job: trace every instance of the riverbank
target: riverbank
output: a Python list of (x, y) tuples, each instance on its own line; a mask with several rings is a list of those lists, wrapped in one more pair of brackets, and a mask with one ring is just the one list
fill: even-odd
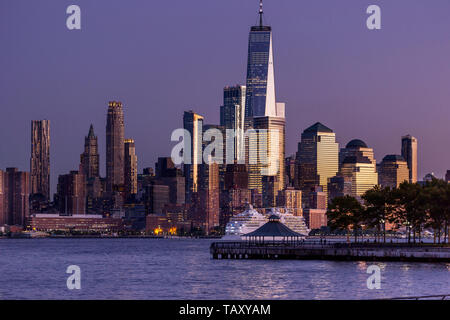
[(220, 239), (220, 236), (178, 236), (156, 235), (114, 235), (88, 234), (84, 235), (82, 234), (78, 235), (76, 234), (68, 235), (36, 233), (14, 233), (9, 236), (0, 236), (0, 239), (31, 239), (40, 238), (63, 239), (137, 239), (141, 238), (148, 239)]
[(430, 243), (424, 244), (392, 243), (328, 243), (330, 244), (301, 242), (292, 244), (284, 243), (251, 243), (242, 241), (240, 242), (215, 242), (211, 244), (210, 252), (213, 259), (279, 259), (302, 260), (323, 260), (366, 261), (397, 261), (420, 262), (450, 262), (450, 247), (447, 243), (439, 245)]

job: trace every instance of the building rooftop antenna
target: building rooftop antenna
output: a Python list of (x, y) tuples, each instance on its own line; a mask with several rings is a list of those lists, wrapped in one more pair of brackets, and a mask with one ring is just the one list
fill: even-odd
[(260, 0), (259, 17), (260, 15), (260, 27), (263, 27), (263, 0)]

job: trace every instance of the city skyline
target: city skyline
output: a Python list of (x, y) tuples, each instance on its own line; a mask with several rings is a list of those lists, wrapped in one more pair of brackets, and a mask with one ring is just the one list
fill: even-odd
[[(37, 108), (30, 113), (30, 119), (18, 119), (13, 113), (11, 122), (16, 124), (14, 128), (10, 128), (9, 124), (2, 122), (2, 131), (8, 129), (6, 137), (14, 136), (16, 140), (11, 145), (8, 138), (1, 144), (0, 149), (2, 156), (0, 163), (0, 167), (16, 167), (27, 172), (30, 168), (25, 164), (29, 156), (29, 139), (21, 140), (22, 133), (20, 128), (24, 128), (29, 138), (29, 130), (26, 126), (30, 120), (43, 118), (50, 119), (52, 124), (51, 139), (52, 143), (51, 152), (51, 195), (55, 192), (57, 176), (78, 168), (77, 160), (83, 147), (83, 140), (87, 126), (92, 122), (99, 135), (99, 152), (103, 158), (105, 154), (105, 140), (103, 128), (106, 126), (104, 105), (107, 101), (116, 99), (122, 101), (124, 105), (126, 129), (125, 135), (136, 140), (140, 171), (145, 167), (151, 166), (159, 156), (169, 155), (172, 145), (169, 141), (171, 133), (151, 134), (153, 129), (149, 131), (148, 127), (156, 127), (160, 131), (165, 131), (156, 125), (157, 120), (161, 116), (152, 112), (152, 117), (142, 117), (145, 124), (136, 118), (136, 112), (146, 113), (144, 107), (135, 107), (139, 104), (144, 104), (145, 98), (139, 103), (137, 97), (144, 91), (154, 92), (140, 81), (133, 91), (128, 91), (128, 95), (123, 95), (123, 90), (113, 85), (106, 91), (115, 90), (119, 93), (103, 97), (104, 101), (88, 113), (85, 108), (80, 107), (78, 111), (83, 120), (68, 121), (61, 113), (73, 116), (71, 108), (66, 108), (55, 109), (54, 105), (47, 106), (53, 111), (45, 110), (45, 108)], [(313, 113), (308, 115), (308, 106), (289, 101), (292, 94), (284, 92), (281, 96), (281, 101), (287, 101), (287, 112), (297, 114), (288, 118), (286, 126), (286, 157), (294, 153), (302, 131), (313, 123), (319, 121), (332, 128), (337, 135), (337, 140), (341, 148), (353, 138), (359, 138), (367, 142), (374, 149), (376, 161), (380, 163), (385, 154), (399, 154), (400, 144), (400, 137), (409, 134), (419, 139), (419, 181), (427, 172), (435, 172), (438, 177), (444, 176), (447, 167), (444, 157), (434, 157), (428, 150), (438, 143), (433, 140), (424, 138), (424, 134), (436, 136), (440, 139), (446, 134), (440, 133), (441, 127), (435, 126), (430, 126), (425, 130), (420, 126), (400, 127), (395, 129), (379, 130), (369, 135), (370, 129), (358, 129), (359, 123), (353, 123), (353, 118), (348, 118), (339, 125), (343, 119), (329, 117), (335, 112), (332, 101), (326, 104), (323, 109), (327, 115), (320, 117)], [(203, 88), (201, 97), (194, 90), (192, 95), (185, 95), (186, 100), (191, 100), (197, 96), (197, 103), (181, 103), (173, 108), (167, 108), (171, 114), (171, 118), (164, 118), (168, 121), (164, 124), (170, 131), (176, 128), (182, 127), (178, 111), (180, 107), (184, 111), (191, 108), (196, 112), (204, 116), (206, 123), (218, 123), (219, 111), (221, 103), (221, 91), (224, 86), (238, 84), (245, 85), (245, 79), (242, 75), (244, 68), (232, 76), (235, 80), (222, 81), (213, 91), (215, 95)], [(265, 18), (268, 19), (271, 25), (276, 25), (274, 29), (275, 37), (274, 58), (276, 66), (275, 75), (278, 84), (276, 88), (291, 87), (296, 83), (296, 79), (291, 80), (292, 84), (286, 84), (284, 74), (289, 72), (283, 57), (286, 53), (286, 47), (292, 43), (286, 41), (286, 37), (293, 33), (283, 29), (283, 23), (279, 19), (279, 10), (268, 1)], [(246, 43), (248, 39), (241, 41), (251, 24), (248, 19), (242, 19), (247, 28), (240, 28), (239, 32), (228, 33), (227, 37), (222, 39), (240, 39), (239, 43), (235, 42), (237, 51), (246, 50)], [(77, 95), (81, 96), (81, 100), (76, 100), (78, 105), (82, 105), (84, 101), (90, 108), (101, 98), (90, 99), (88, 93), (91, 91), (80, 84), (81, 90)], [(397, 117), (386, 114), (385, 118), (388, 123), (393, 118), (395, 123), (400, 123), (403, 119), (397, 115)], [(248, 14), (256, 18), (256, 3), (252, 2)], [(104, 160), (100, 160), (100, 171), (102, 176), (105, 176)], [(79, 35), (74, 36), (66, 33), (65, 36), (69, 38), (74, 37), (81, 41), (79, 37), (83, 35), (84, 29)], [(239, 59), (238, 66), (245, 63), (245, 52)], [(212, 95), (216, 102), (205, 109), (205, 104), (208, 105)], [(378, 35), (367, 34), (376, 41), (381, 41)], [(27, 150), (26, 157), (22, 159), (22, 151), (16, 152), (23, 148)], [(227, 66), (234, 70), (237, 65), (231, 61)], [(306, 66), (311, 60), (301, 60), (301, 66)], [(1, 82), (7, 88), (11, 88), (2, 77)], [(146, 108), (154, 111), (158, 106), (147, 106)], [(230, 8), (221, 8), (223, 15)], [(370, 108), (362, 108), (357, 111), (370, 111)], [(300, 92), (306, 94), (308, 90), (299, 88)], [(356, 112), (355, 119), (364, 118)], [(193, 67), (199, 67), (203, 64), (192, 63)], [(405, 105), (414, 102), (406, 98)], [(367, 32), (361, 23), (360, 27), (362, 32)], [(281, 4), (281, 11), (285, 12), (286, 8)], [(68, 147), (61, 145), (61, 138)], [(345, 122), (350, 129), (342, 127)], [(403, 114), (404, 118), (409, 119), (408, 114)], [(316, 101), (324, 100), (321, 95)], [(392, 103), (389, 99), (385, 99), (387, 104)], [(93, 117), (86, 120), (87, 114)], [(90, 5), (85, 4), (87, 12)], [(21, 104), (12, 102), (7, 105)], [(364, 21), (362, 14), (359, 20)], [(59, 121), (55, 113), (61, 117)], [(4, 96), (11, 98), (9, 93)], [(354, 97), (349, 92), (349, 98)], [(349, 80), (346, 85), (353, 83)], [(227, 49), (227, 53), (234, 50)], [(181, 86), (175, 88), (180, 91)], [(91, 31), (86, 30), (86, 35)], [(46, 94), (41, 91), (41, 96)], [(440, 119), (440, 114), (435, 116)], [(391, 134), (386, 136), (386, 131)], [(214, 3), (213, 8), (218, 7)], [(62, 76), (66, 80), (67, 75)], [(173, 117), (172, 113), (178, 115)], [(86, 92), (87, 97), (82, 93)], [(237, 23), (242, 26), (241, 22)], [(237, 5), (232, 1), (233, 5)], [(384, 30), (379, 34), (383, 34)]]

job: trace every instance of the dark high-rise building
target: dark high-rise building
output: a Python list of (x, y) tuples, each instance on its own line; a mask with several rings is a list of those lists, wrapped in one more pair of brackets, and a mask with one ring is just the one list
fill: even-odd
[(164, 207), (170, 203), (170, 191), (169, 186), (152, 183), (145, 187), (146, 192), (145, 199), (146, 209), (147, 213), (152, 214), (162, 214)]
[(383, 187), (389, 187), (394, 188), (398, 187), (401, 183), (405, 181), (409, 181), (409, 173), (408, 164), (402, 156), (398, 155), (388, 155), (384, 157), (382, 162), (379, 167), (379, 184)]
[(285, 186), (288, 187), (294, 187), (296, 184), (295, 179), (296, 181), (296, 176), (297, 164), (296, 160), (295, 155), (291, 155), (293, 156), (286, 157), (285, 160)]
[(85, 176), (81, 173), (77, 171), (71, 171), (69, 174), (61, 175), (58, 178), (57, 195), (59, 211), (61, 213), (69, 215), (84, 214), (86, 213), (86, 183)]
[(132, 195), (137, 193), (138, 189), (137, 182), (138, 167), (137, 166), (137, 158), (135, 150), (135, 143), (133, 139), (127, 139), (124, 144), (124, 148), (125, 166), (124, 170), (125, 178), (124, 176), (125, 188), (125, 193), (127, 198)]
[(0, 207), (3, 201), (3, 209), (0, 208), (0, 225), (4, 224), (11, 225), (19, 225), (24, 226), (26, 219), (29, 215), (30, 180), (30, 174), (27, 172), (21, 172), (16, 168), (7, 168), (5, 172), (0, 170)]
[(199, 180), (198, 191), (192, 195), (192, 206), (190, 209), (190, 219), (193, 221), (194, 225), (204, 230), (208, 234), (212, 232), (214, 228), (219, 226), (220, 218), (219, 210), (220, 212), (220, 201), (219, 197), (220, 193), (219, 184), (219, 167), (217, 163), (213, 163), (211, 164), (203, 164), (199, 166)]
[(165, 185), (169, 187), (169, 199), (170, 204), (179, 205), (183, 205), (185, 202), (185, 179), (180, 169), (176, 168), (171, 158), (166, 158), (160, 157), (155, 165), (156, 171), (156, 183), (161, 185)]
[(50, 198), (50, 120), (33, 120), (31, 123), (31, 153), (30, 164), (31, 186), (31, 194), (42, 194), (48, 201)]
[(267, 208), (274, 207), (277, 205), (277, 201), (276, 203), (278, 192), (281, 190), (277, 187), (279, 186), (278, 177), (276, 176), (263, 176), (262, 181), (262, 188), (263, 206)]
[(417, 157), (418, 143), (416, 138), (410, 135), (402, 136), (402, 156), (406, 161), (408, 165), (409, 173), (409, 180), (412, 184), (417, 182), (417, 178), (418, 162)]
[(102, 196), (103, 192), (102, 179), (98, 177), (93, 177), (86, 180), (86, 214), (95, 214), (102, 213), (103, 209), (103, 200)]
[(122, 103), (113, 101), (109, 103), (107, 116), (106, 137), (106, 191), (110, 193), (123, 187), (124, 183), (124, 127), (124, 117)]
[(447, 170), (445, 177), (445, 181), (449, 183), (450, 183), (450, 170)]
[(234, 149), (233, 160), (241, 162), (245, 161), (244, 138), (244, 132), (245, 110), (246, 88), (245, 86), (238, 85), (233, 87), (225, 87), (224, 92), (223, 105), (220, 110), (220, 125), (227, 129), (233, 130), (234, 136)]
[(160, 157), (159, 156), (158, 161), (155, 165), (156, 176), (159, 177), (165, 177), (176, 176), (177, 174), (177, 169), (175, 166), (171, 157)]
[(225, 181), (225, 190), (236, 189), (248, 189), (248, 175), (247, 166), (244, 164), (229, 164), (226, 166)]
[(6, 208), (7, 202), (6, 203), (7, 196), (5, 188), (6, 177), (6, 173), (2, 170), (0, 170), (0, 226), (6, 224), (7, 216), (6, 212)]
[(80, 156), (80, 169), (84, 176), (88, 179), (96, 177), (99, 177), (99, 163), (98, 142), (97, 137), (94, 133), (93, 125), (91, 124), (89, 131), (88, 136), (85, 137), (84, 152)]

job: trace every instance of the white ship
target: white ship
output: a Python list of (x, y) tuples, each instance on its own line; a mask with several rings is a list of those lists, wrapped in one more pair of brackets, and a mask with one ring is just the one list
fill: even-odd
[(221, 239), (226, 240), (239, 240), (242, 235), (249, 233), (257, 229), (269, 221), (266, 217), (254, 209), (252, 205), (248, 205), (247, 209), (243, 212), (233, 216), (227, 224), (225, 230), (225, 236)]
[(272, 210), (265, 215), (261, 214), (250, 205), (248, 205), (247, 209), (243, 212), (233, 216), (227, 224), (225, 230), (225, 235), (221, 240), (241, 240), (243, 235), (254, 231), (269, 221), (269, 216), (274, 214), (279, 216), (281, 222), (292, 230), (306, 237), (310, 231), (307, 227), (303, 217), (301, 216), (295, 216), (290, 213), (282, 213), (273, 208)]

